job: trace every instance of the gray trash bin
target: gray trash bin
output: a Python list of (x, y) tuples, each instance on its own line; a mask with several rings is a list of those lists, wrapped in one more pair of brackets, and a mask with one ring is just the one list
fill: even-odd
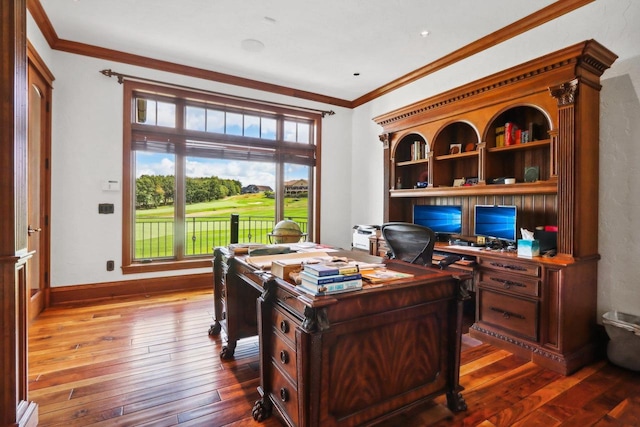
[(627, 369), (636, 371), (640, 371), (640, 316), (636, 316), (616, 311), (606, 312), (602, 317), (603, 323), (610, 340), (607, 347), (607, 354), (608, 358), (612, 363)]

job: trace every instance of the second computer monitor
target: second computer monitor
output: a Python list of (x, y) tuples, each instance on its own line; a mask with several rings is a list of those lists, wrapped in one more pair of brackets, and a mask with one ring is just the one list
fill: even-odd
[(414, 205), (413, 214), (413, 223), (425, 226), (431, 229), (438, 235), (460, 234), (462, 229), (462, 207), (457, 205)]
[(480, 236), (512, 242), (516, 242), (516, 230), (517, 210), (516, 206), (494, 205), (476, 205), (474, 209), (475, 217), (474, 235)]

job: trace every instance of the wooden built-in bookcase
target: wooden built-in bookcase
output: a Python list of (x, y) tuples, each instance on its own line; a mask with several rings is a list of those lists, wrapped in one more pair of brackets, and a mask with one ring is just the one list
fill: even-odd
[[(521, 353), (539, 356), (552, 368), (567, 373), (589, 360), (593, 352), (592, 328), (595, 324), (598, 248), (598, 196), (599, 106), (600, 76), (618, 57), (595, 41), (588, 40), (438, 95), (374, 118), (383, 129), (380, 139), (384, 145), (384, 221), (412, 221), (413, 206), (417, 204), (462, 205), (462, 235), (474, 235), (474, 206), (479, 204), (516, 205), (518, 214), (517, 227), (532, 230), (541, 225), (557, 226), (557, 255), (554, 259), (538, 257), (524, 261), (512, 254), (478, 254), (476, 323), (472, 329), (473, 334)], [(522, 269), (526, 272), (522, 278), (533, 286), (528, 294), (520, 295), (498, 290), (483, 281), (490, 270), (507, 276)], [(496, 302), (520, 305), (529, 317), (521, 327), (502, 324), (483, 310)], [(512, 144), (505, 144), (502, 128), (506, 125), (520, 129)], [(491, 270), (490, 265), (499, 265), (501, 257), (515, 263), (511, 270)], [(515, 184), (494, 183), (496, 178), (515, 178)], [(472, 185), (453, 187), (454, 181), (463, 178)], [(415, 146), (424, 146), (417, 157)]]

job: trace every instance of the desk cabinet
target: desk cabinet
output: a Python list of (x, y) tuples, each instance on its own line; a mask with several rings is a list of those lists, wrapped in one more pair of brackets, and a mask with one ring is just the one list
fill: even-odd
[(460, 392), (459, 377), (462, 305), (459, 281), (446, 272), (390, 261), (393, 269), (413, 273), (415, 277), (374, 288), (326, 296), (314, 297), (301, 293), (293, 285), (267, 274), (255, 276), (264, 291), (258, 300), (258, 329), (260, 338), (261, 398), (252, 409), (254, 418), (260, 421), (274, 413), (289, 426), (355, 426), (379, 421), (446, 393), (448, 405), (454, 412), (467, 409)]
[(478, 261), (479, 271), (478, 277), (477, 316), (478, 323), (490, 325), (507, 333), (534, 341), (538, 340), (540, 296), (540, 275), (541, 267), (534, 263), (528, 263), (510, 260), (487, 259), (479, 257)]
[(516, 257), (512, 254), (478, 254), (477, 258), (476, 293), (476, 322), (470, 329), (470, 335), (481, 340), (506, 349), (548, 368), (567, 375), (595, 359), (597, 341), (594, 315), (596, 302), (597, 258), (581, 260), (569, 259), (553, 259), (538, 257), (529, 260)]

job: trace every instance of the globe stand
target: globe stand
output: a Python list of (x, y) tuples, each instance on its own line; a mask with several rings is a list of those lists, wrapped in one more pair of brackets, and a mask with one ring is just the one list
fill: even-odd
[(307, 233), (303, 233), (300, 229), (299, 225), (294, 221), (290, 220), (282, 220), (276, 224), (271, 233), (268, 233), (269, 243), (273, 244), (290, 243), (298, 243), (304, 237), (306, 241)]
[(308, 233), (288, 234), (268, 233), (269, 242), (270, 244), (291, 243), (299, 243), (301, 240), (306, 242), (307, 234)]

